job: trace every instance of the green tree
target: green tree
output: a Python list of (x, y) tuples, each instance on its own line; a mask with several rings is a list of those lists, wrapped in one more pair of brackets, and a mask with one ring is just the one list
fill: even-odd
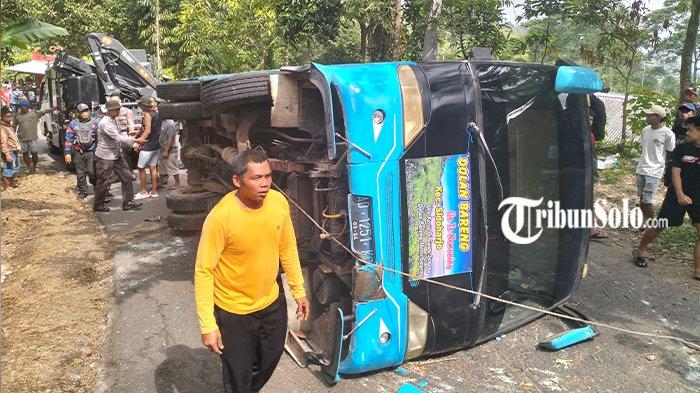
[(383, 61), (390, 60), (394, 53), (392, 46), (394, 41), (393, 29), (395, 17), (394, 0), (347, 0), (344, 2), (345, 16), (349, 22), (357, 24), (359, 31), (359, 37), (360, 49), (359, 58), (363, 61)]
[(622, 150), (627, 140), (628, 104), (633, 74), (640, 66), (644, 48), (653, 48), (658, 40), (658, 26), (648, 25), (647, 20), (648, 10), (642, 0), (635, 0), (628, 6), (622, 3), (607, 4), (603, 1), (594, 8), (584, 8), (576, 10), (580, 13), (577, 17), (589, 22), (599, 30), (596, 42), (581, 44), (581, 57), (592, 64), (609, 66), (624, 80), (623, 116), (621, 141), (618, 148)]
[(619, 150), (623, 147), (627, 140), (628, 103), (634, 75), (641, 68), (644, 57), (644, 51), (653, 51), (658, 41), (660, 27), (649, 16), (649, 11), (643, 0), (634, 0), (629, 4), (619, 0), (525, 0), (523, 6), (528, 19), (543, 17), (557, 18), (571, 22), (573, 26), (588, 26), (592, 35), (581, 41), (579, 49), (580, 59), (591, 65), (611, 69), (622, 81), (622, 89), (624, 93), (623, 108), (623, 131)]
[(282, 42), (277, 33), (275, 5), (267, 1), (259, 0), (230, 0), (215, 2), (204, 0), (189, 0), (180, 4), (177, 24), (164, 40), (165, 44), (178, 49), (177, 56), (172, 56), (174, 69), (178, 76), (189, 76), (233, 72), (252, 69), (266, 69), (276, 65)]
[(178, 77), (183, 77), (224, 72), (233, 65), (228, 54), (228, 35), (225, 29), (220, 28), (221, 21), (214, 17), (214, 15), (225, 15), (229, 10), (224, 3), (212, 2), (205, 0), (191, 0), (183, 3), (179, 12), (177, 25), (172, 29), (171, 34), (164, 39), (165, 43), (179, 48), (179, 58), (172, 64)]
[(340, 19), (343, 13), (343, 3), (339, 0), (278, 0), (275, 4), (275, 9), (277, 16), (277, 28), (285, 43), (295, 49), (303, 48), (315, 42), (333, 42), (338, 35), (340, 24)]
[(19, 49), (29, 49), (28, 45), (50, 38), (67, 35), (68, 33), (64, 28), (47, 23), (34, 20), (28, 17), (27, 10), (23, 4), (14, 0), (10, 0), (0, 5), (0, 15), (4, 16), (0, 20), (0, 76), (5, 65), (11, 61), (15, 52)]
[(501, 0), (445, 0), (442, 17), (444, 21), (446, 29), (450, 32), (449, 39), (453, 44), (459, 47), (462, 59), (468, 58), (470, 49), (474, 47), (485, 47), (490, 48), (494, 56), (498, 56), (504, 49), (508, 39), (503, 32), (504, 27), (502, 4)]
[(425, 34), (430, 24), (430, 20), (429, 16), (432, 6), (432, 0), (405, 0), (403, 8), (404, 44), (404, 54), (407, 59), (418, 60), (422, 58), (423, 46)]
[[(683, 88), (691, 84), (691, 66), (694, 53), (698, 52), (697, 45), (698, 28), (700, 24), (700, 0), (694, 0), (690, 6), (691, 10), (689, 20), (687, 26), (681, 57), (680, 78), (681, 95)], [(697, 59), (695, 65), (695, 71), (697, 71)]]
[(503, 20), (503, 7), (511, 1), (497, 0), (446, 0), (442, 1), (424, 0), (406, 0), (404, 4), (405, 52), (410, 59), (419, 59), (432, 56), (432, 46), (437, 45), (438, 49), (435, 54), (439, 57), (454, 58), (467, 58), (471, 48), (477, 46), (490, 48), (493, 55), (497, 57), (504, 52), (509, 44), (509, 37), (506, 33), (507, 29)]
[[(689, 84), (695, 84), (697, 80), (698, 66), (700, 59), (699, 33), (697, 29), (697, 21), (698, 15), (693, 16), (692, 6), (697, 2), (684, 0), (666, 0), (663, 8), (656, 10), (650, 14), (650, 19), (654, 20), (657, 25), (662, 25), (665, 29), (665, 33), (657, 46), (656, 51), (660, 61), (665, 67), (667, 73), (672, 75), (689, 74), (685, 82), (680, 82), (681, 78), (674, 78), (673, 82), (675, 95), (678, 95), (678, 86), (683, 87)], [(688, 32), (695, 31), (695, 44), (689, 43), (685, 45), (689, 38)], [(690, 54), (684, 54), (688, 46), (692, 49)], [(683, 67), (683, 58), (688, 63)], [(695, 20), (695, 26), (691, 21)]]
[[(124, 5), (130, 8), (129, 15), (141, 15), (136, 21), (137, 29), (133, 29), (119, 33), (116, 37), (126, 45), (123, 40), (129, 40), (131, 47), (143, 48), (154, 55), (155, 66), (158, 75), (166, 65), (176, 63), (181, 60), (178, 47), (167, 42), (166, 38), (171, 35), (172, 30), (177, 26), (182, 0), (138, 0)], [(108, 0), (114, 2), (124, 3), (119, 0)], [(127, 25), (128, 21), (124, 21), (121, 26)]]

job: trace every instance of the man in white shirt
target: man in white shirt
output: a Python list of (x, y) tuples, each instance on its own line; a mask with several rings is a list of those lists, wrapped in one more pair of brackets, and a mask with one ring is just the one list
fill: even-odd
[(640, 207), (643, 213), (645, 223), (654, 216), (653, 200), (658, 189), (658, 184), (663, 175), (667, 154), (669, 154), (675, 149), (675, 134), (667, 127), (660, 122), (666, 117), (666, 112), (664, 108), (658, 105), (653, 105), (649, 108), (642, 111), (646, 114), (646, 121), (648, 125), (642, 131), (641, 136), (642, 150), (639, 162), (636, 171), (636, 182), (640, 199)]

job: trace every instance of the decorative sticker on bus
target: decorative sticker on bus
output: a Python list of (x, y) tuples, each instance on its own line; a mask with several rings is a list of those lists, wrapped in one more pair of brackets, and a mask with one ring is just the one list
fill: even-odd
[[(412, 276), (422, 278), (432, 278), (464, 273), (472, 271), (472, 209), (470, 157), (468, 153), (448, 156), (407, 159), (405, 165), (407, 195), (409, 272)], [(415, 281), (411, 279), (411, 285), (417, 285)]]

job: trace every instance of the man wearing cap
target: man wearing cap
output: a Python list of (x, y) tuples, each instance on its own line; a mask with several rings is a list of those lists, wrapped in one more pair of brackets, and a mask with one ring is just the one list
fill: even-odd
[(17, 135), (20, 141), (22, 148), (24, 161), (30, 173), (35, 172), (38, 161), (38, 124), (42, 116), (55, 110), (57, 108), (49, 108), (44, 110), (36, 111), (30, 109), (29, 104), (26, 100), (18, 101), (19, 112), (14, 119), (14, 126), (16, 127)]
[[(687, 141), (685, 121), (697, 115), (700, 115), (700, 104), (696, 103), (697, 97), (697, 92), (695, 88), (691, 87), (685, 87), (682, 102), (678, 108), (674, 122), (671, 129), (676, 137), (676, 144), (678, 145)], [(667, 159), (666, 167), (663, 179), (665, 187), (672, 187), (671, 164), (671, 160)]]
[(122, 146), (131, 146), (136, 149), (140, 147), (133, 137), (120, 133), (115, 120), (122, 105), (117, 100), (109, 100), (106, 104), (107, 114), (99, 121), (97, 135), (97, 146), (95, 150), (96, 161), (95, 168), (97, 180), (93, 210), (97, 212), (106, 212), (110, 210), (105, 205), (105, 198), (110, 185), (112, 173), (116, 174), (121, 183), (122, 197), (123, 202), (122, 210), (140, 209), (141, 204), (133, 201), (134, 194), (131, 173), (122, 152)]
[[(154, 100), (150, 97), (143, 96), (138, 100), (139, 106), (143, 112), (142, 134), (137, 141), (141, 146), (139, 153), (137, 168), (139, 173), (140, 187), (140, 191), (133, 198), (137, 200), (149, 197), (158, 197), (157, 189), (158, 185), (158, 166), (159, 154), (161, 146), (159, 138), (162, 120), (159, 117)], [(152, 190), (148, 192), (146, 182), (146, 168), (148, 168), (152, 179)]]
[(683, 94), (682, 101), (678, 109), (672, 128), (672, 130), (676, 136), (677, 143), (680, 143), (686, 139), (686, 129), (684, 125), (685, 120), (695, 115), (700, 106), (697, 102), (697, 90), (693, 87), (685, 87)]
[(98, 119), (91, 117), (90, 107), (84, 103), (77, 105), (78, 118), (71, 121), (66, 130), (65, 137), (64, 156), (67, 164), (74, 160), (77, 176), (77, 190), (79, 199), (85, 199), (89, 193), (87, 179), (88, 179), (94, 188), (96, 184), (94, 165), (94, 153), (97, 143), (97, 132), (99, 121)]
[(641, 138), (642, 150), (639, 162), (636, 171), (636, 183), (640, 200), (640, 207), (643, 213), (645, 223), (652, 218), (654, 213), (653, 200), (658, 189), (658, 184), (663, 175), (667, 154), (669, 154), (675, 149), (675, 134), (667, 127), (660, 122), (666, 117), (666, 112), (664, 108), (658, 105), (653, 105), (649, 108), (642, 111), (646, 114), (646, 121), (648, 125), (642, 130)]

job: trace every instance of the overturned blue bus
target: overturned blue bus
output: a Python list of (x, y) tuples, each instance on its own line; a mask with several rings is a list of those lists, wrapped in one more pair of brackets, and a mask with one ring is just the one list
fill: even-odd
[[(183, 120), (181, 159), (188, 170), (190, 188), (168, 199), (170, 226), (179, 230), (197, 229), (217, 196), (232, 189), (229, 163), (240, 149), (262, 147), (269, 155), (276, 183), (297, 205), (292, 214), (312, 308), (311, 319), (288, 333), (287, 350), (299, 364), (320, 363), (325, 380), (335, 384), (341, 375), (355, 374), (396, 366), (408, 360), (468, 348), (526, 324), (541, 314), (422, 280), (426, 279), (543, 309), (552, 309), (565, 301), (577, 285), (587, 253), (589, 237), (585, 229), (544, 229), (540, 237), (530, 244), (513, 244), (503, 235), (499, 203), (509, 196), (559, 201), (562, 208), (586, 209), (592, 206), (592, 168), (586, 94), (602, 89), (599, 77), (588, 68), (477, 60), (448, 62), (319, 65), (189, 79), (158, 85), (159, 97), (170, 100), (159, 108), (164, 116)], [(325, 229), (321, 231), (299, 209), (306, 211)], [(192, 201), (202, 210), (192, 212)]]

